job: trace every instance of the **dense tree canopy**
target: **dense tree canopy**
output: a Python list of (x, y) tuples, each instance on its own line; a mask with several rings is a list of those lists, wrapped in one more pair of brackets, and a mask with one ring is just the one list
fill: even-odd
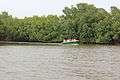
[(2, 12), (0, 15), (0, 40), (3, 41), (30, 41), (35, 42), (33, 41), (44, 42), (60, 42), (65, 38), (79, 38), (81, 42), (92, 43), (90, 42), (99, 43), (112, 43), (116, 42), (120, 43), (120, 9), (114, 6), (111, 7), (111, 12), (108, 12), (102, 8), (97, 8), (93, 5), (88, 4), (84, 3), (81, 3), (74, 6), (69, 7), (65, 7), (63, 11), (64, 15), (59, 16), (55, 15), (41, 16), (26, 17), (23, 19), (14, 18), (6, 12)]

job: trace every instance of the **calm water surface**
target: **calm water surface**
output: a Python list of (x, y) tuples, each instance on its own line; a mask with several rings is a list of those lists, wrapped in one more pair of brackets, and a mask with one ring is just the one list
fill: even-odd
[(120, 46), (105, 46), (99, 45), (101, 46), (0, 46), (0, 80), (120, 80)]

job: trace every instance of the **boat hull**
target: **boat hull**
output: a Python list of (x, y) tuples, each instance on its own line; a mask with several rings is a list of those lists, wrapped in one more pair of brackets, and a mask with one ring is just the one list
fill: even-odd
[(63, 44), (68, 44), (75, 45), (79, 45), (81, 43), (79, 42), (63, 42)]

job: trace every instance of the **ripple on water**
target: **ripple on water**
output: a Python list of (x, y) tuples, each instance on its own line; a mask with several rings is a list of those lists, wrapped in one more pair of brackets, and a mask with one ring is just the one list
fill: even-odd
[(118, 46), (105, 46), (102, 45), (98, 46), (0, 46), (0, 80), (120, 80), (120, 54), (119, 56), (120, 51), (120, 47)]

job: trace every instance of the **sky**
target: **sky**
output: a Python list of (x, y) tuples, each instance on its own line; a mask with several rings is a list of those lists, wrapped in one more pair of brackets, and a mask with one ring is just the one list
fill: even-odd
[(55, 15), (62, 15), (63, 13), (62, 11), (66, 6), (69, 7), (72, 5), (74, 5), (80, 3), (84, 3), (93, 4), (97, 7), (99, 8), (103, 8), (107, 10), (108, 11), (110, 11), (110, 7), (112, 6), (116, 6), (116, 7), (120, 8), (120, 0), (0, 0), (0, 12), (5, 11), (9, 13), (9, 14), (15, 16), (13, 17), (24, 18), (25, 16), (30, 17), (28, 16), (39, 15), (37, 16), (46, 15), (52, 14)]

